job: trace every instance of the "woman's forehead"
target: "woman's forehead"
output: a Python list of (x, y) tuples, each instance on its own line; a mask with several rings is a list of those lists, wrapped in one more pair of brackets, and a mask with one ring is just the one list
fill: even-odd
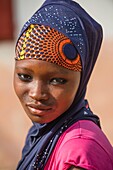
[(73, 75), (77, 72), (75, 71), (73, 71), (65, 68), (56, 64), (47, 62), (48, 61), (45, 61), (33, 59), (30, 60), (29, 58), (28, 60), (16, 61), (15, 65), (15, 69), (24, 70), (26, 71), (37, 72), (50, 74), (54, 74), (52, 73), (56, 74)]

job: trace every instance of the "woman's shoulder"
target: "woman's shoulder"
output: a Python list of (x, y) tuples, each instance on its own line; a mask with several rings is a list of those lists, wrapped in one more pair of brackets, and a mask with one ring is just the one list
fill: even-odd
[(101, 128), (97, 126), (93, 121), (87, 120), (81, 120), (75, 123), (71, 126), (63, 133), (61, 137), (63, 140), (78, 139), (85, 139), (94, 141), (99, 144), (100, 143), (102, 142), (104, 146), (105, 145), (110, 145), (110, 146), (111, 148), (111, 144), (109, 142), (109, 141), (104, 133)]
[[(68, 145), (65, 143), (70, 143), (74, 141), (74, 143), (77, 143), (81, 141), (85, 141), (81, 143), (82, 147), (85, 148), (83, 147), (88, 147), (88, 150), (90, 146), (92, 149), (92, 146), (95, 142), (95, 146), (97, 144), (98, 148), (99, 147), (109, 154), (112, 153), (113, 156), (113, 148), (110, 143), (108, 139), (102, 130), (93, 122), (89, 120), (81, 120), (75, 123), (64, 132), (61, 137), (62, 143), (62, 145)], [(80, 144), (79, 145), (80, 147)]]
[[(57, 161), (56, 162), (58, 163), (59, 167), (65, 166), (70, 167), (67, 165), (76, 165), (74, 166), (82, 165), (79, 167), (90, 169), (102, 169), (105, 165), (109, 163), (109, 169), (111, 170), (111, 165), (113, 169), (113, 149), (106, 137), (100, 128), (95, 124), (92, 121), (82, 120), (80, 121), (79, 121), (74, 124), (63, 133), (59, 139), (57, 143), (54, 151), (54, 155)], [(102, 157), (102, 161), (100, 161), (101, 159)]]

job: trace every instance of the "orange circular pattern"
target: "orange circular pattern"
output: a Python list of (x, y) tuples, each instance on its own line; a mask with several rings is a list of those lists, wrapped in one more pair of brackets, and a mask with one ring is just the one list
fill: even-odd
[(28, 29), (22, 34), (17, 43), (16, 50), (16, 60), (30, 59), (31, 58), (45, 61), (57, 64), (71, 70), (77, 71), (81, 71), (82, 69), (81, 62), (79, 54), (76, 55), (74, 60), (69, 60), (65, 55), (63, 51), (63, 48), (65, 44), (73, 44), (70, 39), (63, 34), (52, 28), (42, 25), (30, 25)]

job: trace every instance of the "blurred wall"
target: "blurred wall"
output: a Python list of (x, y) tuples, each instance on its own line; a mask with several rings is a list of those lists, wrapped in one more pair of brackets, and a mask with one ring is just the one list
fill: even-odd
[(0, 40), (4, 40), (5, 38), (5, 40), (9, 39), (12, 40), (13, 38), (13, 30), (12, 15), (12, 0), (1, 0), (0, 3), (0, 16), (3, 16), (1, 17), (0, 28)]
[[(0, 170), (15, 170), (17, 163), (21, 156), (21, 151), (23, 144), (24, 146), (25, 137), (29, 128), (31, 125), (30, 121), (23, 110), (14, 92), (13, 87), (13, 81), (14, 59), (14, 50), (15, 40), (13, 41), (0, 41), (0, 70), (2, 77), (0, 85), (0, 93), (1, 97), (0, 102), (0, 158)], [(102, 128), (105, 133), (108, 137), (111, 143), (113, 144), (113, 127), (112, 123), (113, 117), (113, 93), (112, 89), (113, 85), (113, 21), (112, 23), (113, 15), (113, 0), (76, 0), (99, 22), (100, 22), (103, 27), (104, 31), (104, 39), (98, 60), (95, 67), (93, 72), (88, 86), (87, 93), (86, 97), (88, 98), (90, 105), (94, 113), (98, 114), (101, 120)], [(13, 0), (13, 20), (15, 28), (16, 28), (14, 34), (16, 39), (19, 32), (23, 25), (36, 10), (44, 1), (42, 0)]]

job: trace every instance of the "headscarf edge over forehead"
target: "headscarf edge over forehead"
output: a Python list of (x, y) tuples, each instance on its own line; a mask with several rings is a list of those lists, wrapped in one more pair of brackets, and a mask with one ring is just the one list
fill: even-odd
[(51, 28), (47, 26), (35, 24), (36, 25), (31, 24), (23, 33), (20, 37), (17, 44), (16, 51), (16, 60), (32, 59), (36, 59), (44, 61), (46, 61), (57, 64), (57, 65), (62, 66), (68, 69), (76, 71), (81, 71), (81, 63), (80, 56), (77, 51), (70, 39), (63, 34), (58, 32), (58, 31), (53, 28)]

